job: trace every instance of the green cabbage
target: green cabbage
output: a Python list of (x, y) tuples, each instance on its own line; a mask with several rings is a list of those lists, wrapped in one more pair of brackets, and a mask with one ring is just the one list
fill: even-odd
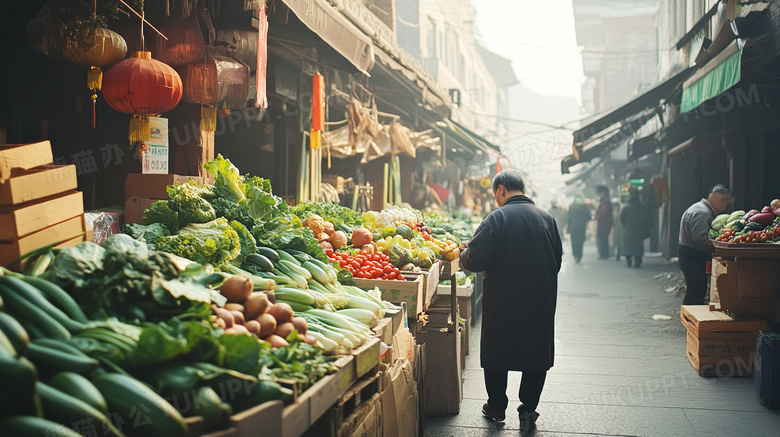
[(174, 254), (199, 263), (209, 263), (213, 265), (219, 265), (236, 258), (241, 254), (240, 238), (225, 218), (220, 218), (206, 223), (193, 223), (181, 229), (177, 235), (160, 237), (155, 242), (157, 250)]

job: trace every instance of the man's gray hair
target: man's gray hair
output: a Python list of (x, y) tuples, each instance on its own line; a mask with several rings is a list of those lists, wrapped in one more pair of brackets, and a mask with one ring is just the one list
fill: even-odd
[(519, 170), (513, 169), (505, 170), (499, 173), (493, 178), (491, 187), (494, 192), (497, 190), (499, 185), (503, 185), (507, 191), (525, 191), (525, 185), (523, 175)]
[(728, 198), (733, 199), (734, 195), (730, 187), (727, 186), (722, 184), (717, 184), (719, 185), (716, 185), (712, 188), (711, 193), (717, 194), (724, 198)]

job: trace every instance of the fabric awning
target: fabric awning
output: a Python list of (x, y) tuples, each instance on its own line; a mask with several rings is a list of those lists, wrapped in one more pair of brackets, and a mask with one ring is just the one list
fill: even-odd
[(364, 74), (368, 75), (374, 65), (374, 45), (372, 40), (340, 13), (333, 8), (326, 0), (282, 0), (304, 24)]
[(624, 105), (612, 111), (574, 132), (574, 146), (576, 147), (588, 139), (631, 117), (640, 112), (658, 105), (661, 100), (668, 98), (681, 83), (690, 76), (695, 68), (691, 67), (680, 72), (643, 93)]
[(500, 146), (494, 144), (483, 137), (477, 134), (471, 130), (467, 128), (458, 122), (452, 121), (454, 124), (467, 134), (478, 141), (482, 143), (486, 146), (492, 149), (500, 155), (502, 153)]
[(681, 113), (686, 113), (692, 111), (706, 101), (716, 97), (738, 83), (741, 79), (741, 67), (743, 50), (739, 40), (734, 40), (729, 46), (714, 57), (684, 83), (681, 107)]

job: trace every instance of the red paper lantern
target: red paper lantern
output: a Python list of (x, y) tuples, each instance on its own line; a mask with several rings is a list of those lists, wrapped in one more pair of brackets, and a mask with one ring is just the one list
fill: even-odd
[(132, 58), (128, 58), (110, 68), (104, 75), (102, 90), (106, 102), (115, 110), (135, 115), (130, 127), (130, 142), (143, 142), (149, 139), (149, 127), (148, 116), (165, 112), (174, 108), (181, 99), (183, 90), (180, 76), (173, 68), (159, 61), (151, 59), (151, 52), (136, 52)]

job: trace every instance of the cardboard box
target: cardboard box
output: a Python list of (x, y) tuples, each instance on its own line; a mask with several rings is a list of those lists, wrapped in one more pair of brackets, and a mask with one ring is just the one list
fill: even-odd
[(727, 259), (718, 257), (713, 259), (713, 264), (718, 263), (717, 270), (721, 273), (715, 278), (721, 310), (734, 317), (758, 317), (774, 320), (777, 312), (777, 301), (780, 294), (780, 260), (756, 259), (745, 259), (741, 258)]
[(83, 196), (81, 192), (72, 191), (61, 196), (38, 202), (27, 204), (16, 209), (5, 208), (0, 210), (0, 240), (5, 240), (22, 237), (77, 216), (83, 214)]
[(40, 142), (28, 144), (6, 145), (0, 145), (0, 181), (9, 177), (11, 169), (19, 169), (28, 170), (37, 167), (53, 163), (53, 154), (49, 140)]
[(403, 281), (393, 280), (365, 279), (355, 278), (356, 287), (366, 290), (371, 290), (375, 287), (379, 288), (382, 294), (382, 299), (397, 304), (403, 302), (407, 302), (407, 317), (414, 317), (423, 312), (424, 305), (422, 288), (423, 284), (421, 276), (414, 277)]
[(142, 221), (143, 212), (150, 207), (152, 203), (164, 199), (132, 197), (128, 197), (126, 200), (124, 214), (124, 223), (141, 223)]
[(203, 184), (203, 178), (196, 176), (184, 176), (172, 174), (142, 174), (135, 173), (128, 174), (125, 180), (125, 197), (134, 197), (160, 199), (167, 199), (168, 197), (166, 189), (168, 185), (172, 185), (178, 183), (185, 183), (191, 180), (198, 184)]
[(84, 240), (85, 227), (84, 223), (83, 216), (78, 216), (28, 235), (20, 238), (0, 241), (0, 265), (6, 266), (21, 256), (33, 250), (58, 242), (61, 244), (56, 247), (67, 247), (76, 245)]
[(16, 205), (48, 197), (72, 190), (77, 188), (76, 166), (72, 165), (58, 166), (47, 165), (28, 170), (15, 170), (10, 173), (10, 178), (5, 179), (0, 185), (0, 205)]
[(452, 332), (446, 329), (429, 329), (423, 328), (418, 331), (416, 338), (418, 342), (425, 345), (428, 354), (434, 358), (428, 362), (425, 369), (425, 380), (423, 397), (425, 401), (424, 408), (426, 415), (450, 415), (459, 413), (462, 399), (462, 370), (460, 357), (461, 341), (461, 334), (459, 330)]
[(399, 436), (410, 437), (418, 435), (418, 424), (421, 418), (419, 412), (417, 386), (414, 379), (412, 365), (408, 360), (399, 359), (389, 369), (391, 384), (380, 397), (382, 404), (382, 428), (384, 436)]
[(378, 430), (379, 418), (381, 414), (380, 395), (375, 393), (374, 396), (355, 412), (363, 419), (356, 423), (351, 434), (351, 437), (376, 437), (380, 435)]

